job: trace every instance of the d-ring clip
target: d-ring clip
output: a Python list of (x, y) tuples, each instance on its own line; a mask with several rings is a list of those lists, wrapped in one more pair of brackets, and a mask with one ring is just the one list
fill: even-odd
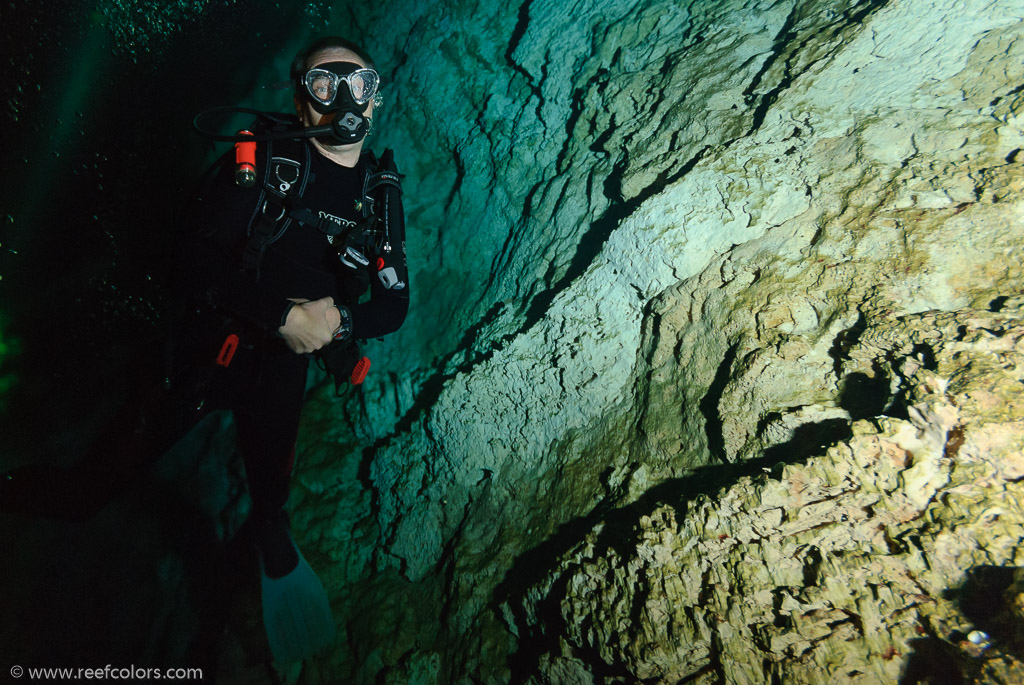
[[(280, 221), (285, 216), (286, 212), (285, 206), (281, 205), (280, 208), (280, 213), (278, 217), (273, 221)], [(266, 214), (266, 210), (270, 200), (265, 200), (263, 204), (262, 210), (261, 210), (263, 214)]]

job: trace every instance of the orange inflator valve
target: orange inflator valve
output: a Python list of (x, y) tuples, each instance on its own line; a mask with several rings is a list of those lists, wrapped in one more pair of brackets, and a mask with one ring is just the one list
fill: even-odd
[[(234, 176), (236, 185), (245, 188), (252, 187), (256, 180), (256, 169), (255, 165), (256, 143), (254, 139), (250, 141), (239, 141), (234, 144), (236, 167)], [(252, 137), (253, 133), (247, 130), (239, 130), (236, 135)]]

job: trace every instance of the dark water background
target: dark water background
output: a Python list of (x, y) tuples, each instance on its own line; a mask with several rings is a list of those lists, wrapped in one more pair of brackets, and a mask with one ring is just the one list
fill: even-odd
[[(290, 106), (290, 92), (266, 88), (287, 76), (287, 66), (296, 49), (311, 36), (326, 32), (326, 8), (322, 3), (210, 2), (146, 3), (118, 0), (88, 3), (40, 3), (17, 0), (5, 3), (0, 28), (5, 104), (2, 176), (3, 218), (0, 247), (0, 471), (30, 462), (70, 463), (125, 397), (124, 368), (158, 343), (166, 328), (166, 295), (179, 208), (209, 161), (229, 144), (213, 145), (191, 132), (192, 116), (210, 106), (232, 104), (287, 110)], [(228, 132), (244, 122), (223, 122)]]

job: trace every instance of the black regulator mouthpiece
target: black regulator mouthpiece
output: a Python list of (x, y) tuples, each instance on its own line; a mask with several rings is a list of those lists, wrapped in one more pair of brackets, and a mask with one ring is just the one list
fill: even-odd
[[(329, 125), (330, 132), (326, 135), (317, 134), (316, 137), (324, 142), (329, 142), (335, 144), (349, 144), (358, 142), (364, 138), (368, 130), (369, 123), (367, 118), (362, 113), (357, 111), (348, 110), (338, 112)], [(316, 127), (317, 131), (327, 127)]]

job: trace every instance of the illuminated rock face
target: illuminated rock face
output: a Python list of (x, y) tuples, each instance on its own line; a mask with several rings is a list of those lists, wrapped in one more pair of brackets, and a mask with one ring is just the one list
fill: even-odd
[[(594, 673), (613, 673), (628, 681), (673, 682), (699, 674), (698, 682), (896, 683), (905, 667), (920, 675), (960, 670), (993, 682), (1018, 682), (1024, 674), (1019, 661), (975, 660), (984, 649), (967, 641), (972, 630), (980, 629), (1012, 655), (1021, 645), (1020, 589), (1012, 587), (1024, 512), (1017, 498), (1024, 461), (1020, 383), (1024, 377), (1024, 312), (1018, 297), (997, 313), (974, 310), (910, 314), (869, 329), (847, 354), (848, 366), (892, 373), (909, 402), (903, 419), (886, 416), (854, 422), (851, 437), (806, 461), (743, 477), (706, 496), (704, 481), (724, 482), (738, 470), (712, 466), (662, 486), (656, 496), (606, 513), (589, 531), (568, 543), (544, 570), (528, 569), (502, 609), (532, 648), (530, 668), (554, 675), (557, 682), (588, 682)], [(934, 664), (935, 653), (955, 655)]]
[(309, 426), (327, 426), (309, 441), (294, 510), (312, 532), (305, 543), (336, 563), (326, 576), (347, 636), (329, 668), (390, 682), (636, 682), (891, 681), (944, 655), (961, 667), (1019, 679), (1018, 663), (972, 662), (966, 634), (983, 629), (1003, 654), (1015, 653), (1012, 607), (978, 618), (964, 600), (976, 574), (1018, 565), (1022, 377), (1021, 242), (1024, 145), (1021, 3), (800, 3), (797, 9), (776, 3), (560, 3), (535, 1), (520, 7), (453, 12), (392, 7), (365, 41), (408, 52), (394, 74), (383, 142), (404, 149), (417, 301), (407, 327), (378, 356), (383, 369), (365, 389), (353, 436), (326, 419), (343, 408), (323, 397), (310, 404)]
[[(311, 683), (614, 682), (918, 682), (933, 668), (983, 681), (1021, 682), (1023, 579), (1019, 574), (1024, 466), (1022, 244), (1024, 168), (1024, 0), (678, 2), (526, 0), (522, 5), (393, 0), (359, 8), (358, 25), (341, 2), (269, 3), (258, 20), (305, 27), (265, 39), (226, 28), (257, 9), (236, 3), (179, 3), (157, 10), (137, 2), (109, 2), (77, 25), (90, 52), (60, 102), (72, 112), (83, 94), (124, 89), (122, 70), (103, 65), (156, 62), (217, 94), (232, 78), (275, 83), (310, 30), (349, 35), (367, 46), (381, 66), (385, 102), (370, 144), (395, 147), (405, 186), (414, 305), (401, 332), (367, 348), (374, 365), (364, 389), (341, 400), (317, 391), (306, 410), (291, 508), (296, 536), (332, 596), (340, 634), (336, 649), (306, 670)], [(161, 644), (177, 659), (196, 641), (190, 616), (153, 623), (196, 601), (180, 568), (204, 554), (164, 548), (143, 490), (133, 509), (93, 524), (104, 573), (138, 556), (160, 562), (158, 581), (139, 563), (140, 588), (160, 587), (149, 613), (110, 619), (126, 661)], [(218, 543), (241, 525), (241, 476), (185, 444), (186, 458), (164, 460), (205, 514), (219, 509)], [(220, 682), (257, 682), (266, 673), (256, 604), (217, 650)], [(89, 215), (97, 227), (127, 210), (140, 182), (128, 155), (96, 172), (121, 184)], [(24, 192), (40, 208), (50, 196), (45, 171), (62, 165), (61, 146), (89, 127), (77, 119), (42, 148)], [(110, 604), (91, 574), (66, 573), (100, 617)], [(205, 50), (187, 50), (174, 39), (202, 14)], [(14, 121), (47, 121), (58, 110), (18, 115), (32, 89), (9, 103)], [(280, 91), (263, 89), (252, 104), (286, 110)], [(20, 552), (11, 555), (24, 579), (45, 566)], [(214, 424), (194, 442), (230, 441)], [(48, 45), (51, 21), (31, 29)], [(55, 533), (33, 553), (48, 559)], [(107, 539), (124, 544), (122, 555), (108, 555)], [(258, 69), (260, 49), (278, 56)], [(161, 107), (181, 96), (168, 86)], [(17, 77), (36, 87), (24, 64)], [(89, 634), (80, 651), (94, 657)]]

